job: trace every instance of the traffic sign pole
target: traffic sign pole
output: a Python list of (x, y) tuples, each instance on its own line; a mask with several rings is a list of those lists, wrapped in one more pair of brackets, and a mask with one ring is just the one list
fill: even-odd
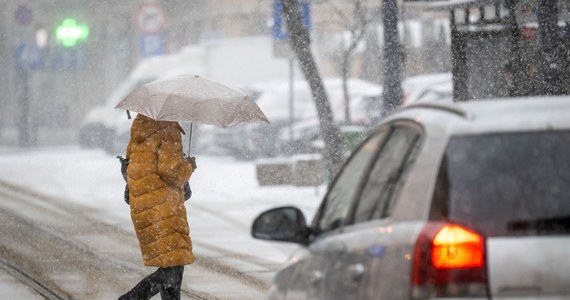
[(15, 49), (16, 55), (15, 68), (15, 72), (16, 81), (21, 84), (16, 85), (16, 98), (18, 101), (20, 114), (17, 121), (18, 135), (18, 144), (23, 147), (34, 146), (36, 143), (36, 138), (35, 125), (31, 117), (30, 80), (30, 70), (38, 66), (40, 54), (36, 51), (31, 32), (32, 28), (29, 25), (33, 23), (34, 19), (33, 10), (26, 4), (19, 4), (15, 10), (13, 16), (19, 32), (16, 36), (25, 37), (19, 41)]
[(164, 33), (162, 32), (151, 34), (145, 34), (141, 35), (140, 46), (140, 50), (141, 56), (146, 57), (150, 56), (163, 54), (165, 50), (164, 39)]

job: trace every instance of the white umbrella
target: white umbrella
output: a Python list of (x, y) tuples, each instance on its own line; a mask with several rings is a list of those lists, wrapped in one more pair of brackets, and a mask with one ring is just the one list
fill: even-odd
[(116, 107), (137, 112), (156, 120), (169, 121), (182, 121), (226, 127), (244, 123), (262, 122), (269, 123), (266, 117), (258, 106), (246, 93), (212, 81), (196, 76), (186, 75), (167, 80), (151, 82), (138, 87), (120, 102)]
[(158, 121), (166, 121), (189, 122), (213, 125), (220, 127), (226, 127), (244, 123), (269, 123), (268, 119), (254, 101), (244, 92), (198, 76), (185, 75), (170, 79), (154, 81), (140, 86), (133, 91), (115, 107), (137, 112)]

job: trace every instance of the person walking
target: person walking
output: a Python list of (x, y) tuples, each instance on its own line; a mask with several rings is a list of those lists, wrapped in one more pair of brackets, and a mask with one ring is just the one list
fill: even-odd
[(131, 136), (126, 152), (126, 158), (128, 162), (127, 172), (128, 198), (131, 216), (140, 247), (145, 266), (159, 267), (156, 271), (143, 279), (127, 293), (121, 296), (119, 300), (135, 300), (150, 299), (159, 292), (163, 300), (180, 299), (181, 284), (185, 265), (192, 264), (195, 260), (193, 253), (184, 203), (184, 186), (196, 167), (193, 159), (186, 159), (183, 153), (181, 135), (185, 132), (177, 122), (157, 121), (138, 113), (131, 127)]

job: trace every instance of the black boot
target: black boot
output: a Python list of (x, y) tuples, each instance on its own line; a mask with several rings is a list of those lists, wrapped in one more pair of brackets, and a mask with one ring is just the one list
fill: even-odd
[(184, 268), (183, 266), (176, 266), (178, 267), (161, 268), (146, 277), (142, 280), (132, 289), (127, 293), (120, 297), (118, 300), (148, 300), (160, 292), (162, 300), (179, 300), (180, 298), (181, 285)]
[(165, 280), (161, 288), (160, 292), (162, 300), (179, 300), (180, 298), (181, 286), (184, 268), (182, 265), (178, 267), (174, 267), (165, 269)]
[(120, 300), (144, 300), (152, 298), (155, 295), (159, 293), (160, 289), (160, 283), (156, 280), (160, 275), (160, 267), (158, 270), (151, 274), (146, 277), (142, 280), (133, 288), (128, 292), (117, 299)]

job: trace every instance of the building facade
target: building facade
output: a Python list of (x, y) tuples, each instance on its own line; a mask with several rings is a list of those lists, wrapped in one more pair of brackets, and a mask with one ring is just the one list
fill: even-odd
[[(30, 133), (32, 142), (38, 144), (74, 142), (73, 132), (79, 127), (85, 114), (94, 107), (103, 103), (108, 95), (138, 62), (151, 55), (175, 53), (185, 46), (208, 41), (259, 35), (271, 36), (273, 21), (273, 0), (134, 0), (108, 1), (66, 0), (31, 0), (23, 1), (0, 0), (2, 20), (0, 24), (0, 38), (7, 42), (0, 44), (0, 63), (5, 67), (0, 76), (0, 88), (5, 92), (0, 95), (0, 105), (4, 108), (0, 112), (0, 144), (17, 144), (18, 136), (25, 126)], [(311, 0), (312, 41), (316, 58), (324, 77), (340, 76), (339, 58), (346, 49), (347, 42), (350, 38), (350, 31), (358, 19), (355, 15), (355, 3), (360, 3), (360, 10), (369, 20), (366, 36), (354, 53), (350, 77), (360, 77), (381, 84), (382, 42), (378, 1), (328, 0)], [(64, 49), (56, 37), (56, 29), (68, 17), (89, 27), (89, 37), (71, 49)], [(21, 55), (22, 46), (43, 58), (39, 64), (30, 65), (30, 56)], [(36, 36), (41, 29), (47, 33), (47, 40), (38, 52)], [(59, 133), (66, 135), (67, 139), (54, 139)]]

